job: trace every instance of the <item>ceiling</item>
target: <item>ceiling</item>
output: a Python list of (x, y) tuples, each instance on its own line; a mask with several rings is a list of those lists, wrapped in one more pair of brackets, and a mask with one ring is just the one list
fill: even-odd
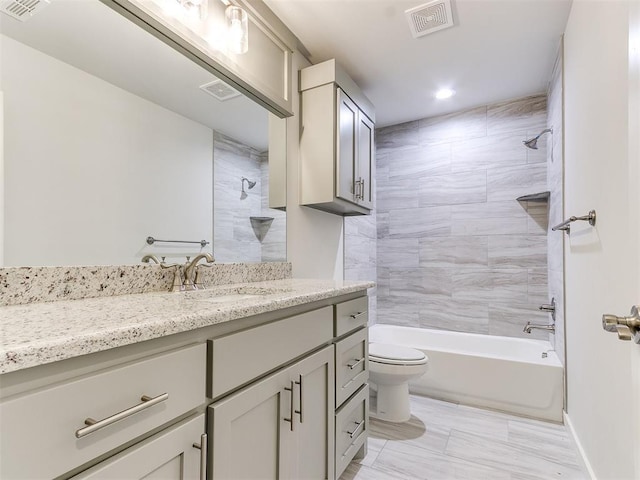
[(202, 91), (199, 86), (215, 80), (215, 76), (97, 0), (56, 0), (24, 23), (0, 13), (0, 32), (25, 44), (141, 97), (262, 151), (268, 149), (268, 111), (243, 95), (222, 102)]
[[(343, 66), (376, 107), (376, 126), (386, 126), (461, 110), (481, 105), (545, 92), (571, 7), (571, 0), (452, 0), (454, 26), (417, 39), (412, 37), (404, 11), (428, 2), (417, 0), (264, 0), (267, 4), (292, 31), (309, 51), (312, 64), (334, 58)], [(448, 100), (436, 100), (433, 93), (441, 88), (451, 88), (457, 93)]]

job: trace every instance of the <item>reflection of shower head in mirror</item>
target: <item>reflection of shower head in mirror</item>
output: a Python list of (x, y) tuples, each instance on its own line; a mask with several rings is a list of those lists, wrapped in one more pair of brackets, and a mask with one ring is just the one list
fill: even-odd
[(538, 149), (537, 143), (539, 138), (545, 133), (549, 133), (553, 134), (553, 129), (551, 128), (545, 128), (541, 133), (534, 137), (530, 139), (526, 140), (523, 141), (523, 144), (528, 148), (536, 150)]
[(246, 180), (248, 189), (251, 189), (255, 187), (256, 183), (256, 181), (252, 181), (246, 178), (247, 177), (242, 177), (241, 186), (242, 186), (241, 191), (241, 199), (245, 199), (247, 196), (247, 192), (246, 194), (244, 182), (245, 182)]

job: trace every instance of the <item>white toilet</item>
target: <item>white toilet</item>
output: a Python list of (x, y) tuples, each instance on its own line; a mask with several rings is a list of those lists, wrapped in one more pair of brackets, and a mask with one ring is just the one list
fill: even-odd
[(370, 379), (377, 388), (377, 407), (370, 412), (371, 417), (391, 422), (407, 422), (411, 416), (409, 404), (409, 393), (408, 382), (423, 375), (428, 370), (428, 358), (422, 351), (402, 346), (380, 343), (369, 343), (369, 357)]

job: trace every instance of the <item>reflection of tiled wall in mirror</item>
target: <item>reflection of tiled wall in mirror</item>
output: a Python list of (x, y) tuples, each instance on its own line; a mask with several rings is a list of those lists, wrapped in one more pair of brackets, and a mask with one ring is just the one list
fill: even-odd
[[(259, 151), (218, 133), (214, 133), (214, 255), (217, 262), (246, 262), (281, 261), (286, 259), (286, 213), (268, 208), (268, 170), (267, 153)], [(261, 243), (257, 238), (250, 221), (251, 216), (258, 217), (273, 217), (274, 220)], [(244, 195), (242, 181), (243, 177), (257, 184), (249, 190), (248, 183), (244, 182)]]

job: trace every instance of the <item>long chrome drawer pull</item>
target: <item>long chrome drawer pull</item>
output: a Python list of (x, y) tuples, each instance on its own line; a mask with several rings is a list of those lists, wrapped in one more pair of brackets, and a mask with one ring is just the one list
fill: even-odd
[(358, 359), (353, 363), (347, 364), (348, 368), (352, 370), (365, 361), (365, 357)]
[(168, 399), (169, 397), (168, 393), (164, 393), (153, 398), (145, 395), (141, 397), (142, 402), (136, 405), (101, 420), (97, 421), (91, 418), (87, 418), (84, 422), (87, 426), (79, 429), (74, 433), (77, 438), (81, 438), (96, 431), (123, 419), (160, 403)]
[(299, 416), (300, 423), (303, 423), (303, 375), (299, 373), (299, 381), (296, 381), (295, 384), (299, 385), (299, 410), (295, 410), (295, 411)]
[(295, 411), (294, 402), (294, 381), (290, 381), (290, 387), (285, 387), (284, 390), (290, 392), (290, 417), (288, 418), (284, 418), (284, 421), (290, 423), (290, 430), (294, 432), (294, 409)]
[(366, 310), (364, 311), (358, 312), (354, 314), (350, 314), (349, 317), (353, 319), (355, 319), (359, 317), (368, 313)]
[(201, 444), (193, 443), (193, 447), (201, 450), (200, 455), (200, 480), (206, 480), (207, 470), (207, 434), (201, 434)]
[(364, 426), (365, 422), (365, 420), (363, 420), (359, 422), (353, 422), (357, 424), (356, 428), (351, 432), (349, 431), (345, 432), (348, 433), (350, 437), (350, 438), (354, 438), (354, 437), (360, 428), (360, 427)]

